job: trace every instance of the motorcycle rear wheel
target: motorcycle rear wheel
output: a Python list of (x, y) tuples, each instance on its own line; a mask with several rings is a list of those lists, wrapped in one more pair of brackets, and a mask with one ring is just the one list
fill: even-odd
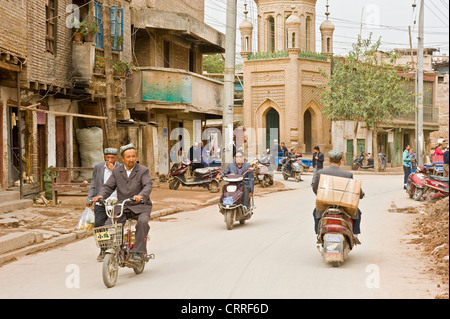
[(302, 181), (301, 180), (301, 173), (297, 172), (299, 173), (295, 173), (295, 180), (298, 182)]
[(102, 273), (103, 281), (106, 287), (110, 288), (114, 286), (116, 284), (118, 276), (118, 269), (117, 265), (115, 265), (116, 254), (108, 253), (106, 253), (103, 262)]
[(136, 274), (140, 274), (144, 271), (145, 265), (145, 261), (142, 259), (140, 262), (139, 266), (133, 268), (133, 269), (135, 273)]
[(438, 202), (437, 201), (441, 198), (437, 197), (439, 198), (434, 198), (434, 199), (430, 197), (431, 195), (435, 193), (436, 192), (430, 189), (428, 190), (427, 190), (424, 196), (427, 202), (432, 203)]

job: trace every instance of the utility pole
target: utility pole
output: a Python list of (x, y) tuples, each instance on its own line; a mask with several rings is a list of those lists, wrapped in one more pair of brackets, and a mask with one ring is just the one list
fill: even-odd
[(226, 29), (226, 43), (224, 81), (224, 101), (223, 114), (222, 137), (223, 143), (222, 147), (224, 151), (222, 154), (222, 169), (225, 169), (227, 164), (232, 163), (233, 159), (233, 124), (234, 102), (234, 90), (235, 68), (236, 35), (237, 5), (237, 0), (227, 0)]
[(423, 74), (424, 44), (424, 0), (420, 0), (419, 23), (418, 51), (418, 79), (417, 83), (418, 87), (417, 94), (418, 92), (417, 100), (418, 98), (417, 121), (417, 125), (416, 129), (417, 133), (417, 165), (422, 167), (423, 163), (424, 153), (423, 146), (424, 148), (423, 122)]
[(113, 70), (112, 49), (111, 36), (110, 13), (110, 0), (103, 0), (102, 8), (103, 26), (103, 36), (104, 50), (105, 66), (106, 88), (106, 97), (105, 101), (106, 105), (106, 114), (107, 118), (106, 123), (106, 133), (108, 136), (111, 145), (107, 145), (107, 147), (113, 147), (118, 148), (117, 124), (114, 91), (114, 81)]

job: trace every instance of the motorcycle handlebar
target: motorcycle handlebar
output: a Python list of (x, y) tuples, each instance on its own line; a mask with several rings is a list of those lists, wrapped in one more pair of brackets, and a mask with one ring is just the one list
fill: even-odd
[[(123, 199), (122, 203), (115, 203), (112, 205), (110, 206), (113, 208), (105, 209), (106, 213), (106, 215), (110, 218), (112, 218), (114, 214), (114, 208), (115, 206), (119, 206), (121, 207), (120, 212), (121, 213), (114, 217), (116, 218), (120, 218), (123, 214), (125, 203), (129, 202), (134, 204), (139, 203), (143, 203), (143, 200), (138, 201), (140, 202), (134, 200), (134, 198), (128, 198), (124, 200)], [(106, 204), (107, 202), (107, 200), (105, 200), (102, 198), (97, 201), (102, 204)]]

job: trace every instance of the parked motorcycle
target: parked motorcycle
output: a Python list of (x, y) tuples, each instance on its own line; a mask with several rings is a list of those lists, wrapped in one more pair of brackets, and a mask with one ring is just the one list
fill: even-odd
[[(98, 202), (105, 204), (105, 210), (108, 217), (112, 219), (112, 224), (94, 228), (94, 237), (99, 248), (105, 248), (106, 250), (103, 262), (102, 273), (104, 284), (109, 288), (113, 287), (116, 283), (118, 278), (118, 273), (119, 267), (125, 267), (132, 268), (137, 275), (144, 271), (145, 265), (149, 260), (155, 258), (154, 254), (142, 256), (140, 260), (136, 260), (132, 258), (132, 250), (134, 246), (135, 231), (131, 230), (132, 218), (131, 213), (127, 215), (128, 228), (124, 235), (121, 223), (117, 223), (117, 219), (123, 215), (124, 205), (128, 202), (134, 203), (134, 199), (127, 199), (117, 205), (117, 198), (110, 198), (105, 201), (101, 200)], [(114, 206), (120, 206), (120, 214), (114, 215)]]
[(260, 158), (259, 158), (257, 162), (254, 163), (254, 170), (255, 180), (259, 181), (260, 185), (264, 188), (268, 185), (273, 185), (274, 181), (274, 172), (271, 170), (270, 165), (270, 150), (267, 150), (264, 155)]
[(406, 191), (410, 198), (411, 198), (417, 201), (421, 200), (425, 192), (426, 188), (427, 169), (425, 167), (421, 166), (419, 167), (418, 167), (416, 171), (409, 175), (406, 186)]
[(179, 187), (181, 185), (189, 187), (203, 187), (208, 189), (212, 193), (216, 193), (220, 191), (221, 171), (219, 167), (211, 167), (199, 168), (194, 170), (194, 178), (186, 179), (186, 173), (191, 165), (191, 161), (186, 158), (181, 161), (181, 164), (175, 163), (172, 167), (169, 173), (169, 188), (172, 190), (177, 190)]
[[(370, 153), (361, 152), (360, 156), (359, 156), (353, 161), (352, 166), (352, 170), (357, 170), (358, 168), (367, 169), (374, 168), (374, 159), (370, 157)], [(386, 167), (386, 156), (382, 153), (378, 153), (377, 156), (378, 156), (378, 160), (379, 170), (381, 171), (385, 171)]]
[(433, 203), (445, 197), (449, 196), (449, 177), (443, 177), (432, 175), (430, 175), (425, 178), (425, 189), (424, 196), (427, 201)]
[(321, 249), (320, 249), (324, 262), (330, 263), (335, 267), (339, 267), (347, 257), (349, 252), (352, 250), (355, 245), (360, 243), (353, 233), (353, 221), (350, 215), (346, 213), (344, 209), (340, 207), (329, 206), (324, 212), (319, 223), (319, 230), (317, 239), (319, 244), (321, 245)]
[(286, 181), (290, 177), (294, 178), (297, 182), (302, 181), (301, 177), (304, 168), (303, 165), (299, 164), (296, 157), (285, 157), (282, 161), (282, 169), (281, 169), (283, 177)]
[(246, 210), (242, 202), (244, 192), (242, 183), (247, 173), (253, 173), (253, 168), (249, 168), (243, 175), (239, 175), (231, 174), (222, 176), (225, 183), (222, 188), (222, 194), (218, 204), (220, 212), (222, 213), (228, 230), (232, 230), (235, 221), (239, 221), (240, 224), (244, 224), (246, 220), (250, 219), (253, 213), (254, 207), (253, 195), (250, 199), (250, 207)]

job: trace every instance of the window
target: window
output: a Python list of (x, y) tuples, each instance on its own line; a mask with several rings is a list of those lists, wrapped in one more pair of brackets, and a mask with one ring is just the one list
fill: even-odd
[(273, 52), (275, 49), (275, 24), (274, 19), (275, 18), (271, 17), (267, 20), (268, 22), (268, 50), (269, 52)]
[[(123, 9), (121, 9), (116, 6), (111, 6), (110, 11), (111, 42), (113, 51), (123, 51)], [(95, 43), (97, 48), (104, 48), (103, 22), (102, 21), (103, 16), (102, 9), (102, 4), (94, 1), (94, 22), (99, 26), (99, 30), (95, 37)]]
[(306, 38), (305, 36), (306, 42), (306, 51), (310, 51), (310, 34), (311, 22), (311, 18), (308, 16), (306, 19), (306, 26), (305, 24), (306, 32)]
[(57, 21), (56, 14), (56, 8), (57, 6), (56, 1), (58, 0), (47, 0), (46, 5), (46, 51), (51, 53), (54, 54), (56, 53), (56, 22)]
[(170, 51), (171, 47), (171, 43), (168, 41), (164, 41), (163, 45), (164, 63), (164, 67), (166, 68), (170, 68), (170, 59), (171, 53)]
[(296, 46), (295, 40), (296, 36), (295, 32), (293, 32), (292, 35), (292, 48), (295, 48)]

